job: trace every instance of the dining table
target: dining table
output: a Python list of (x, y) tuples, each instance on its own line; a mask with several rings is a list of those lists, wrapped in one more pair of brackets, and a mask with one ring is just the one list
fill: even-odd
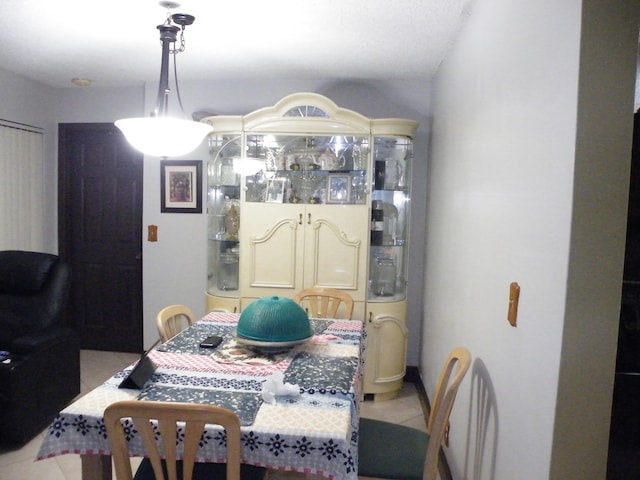
[[(118, 372), (101, 385), (78, 399), (60, 412), (47, 429), (36, 458), (40, 460), (64, 454), (79, 454), (82, 458), (82, 480), (110, 480), (112, 474), (110, 449), (103, 417), (105, 408), (115, 401), (136, 399), (140, 400), (213, 404), (232, 410), (239, 416), (241, 424), (242, 462), (278, 472), (293, 472), (332, 479), (357, 480), (357, 454), (359, 411), (366, 334), (361, 320), (311, 319), (312, 336), (302, 341), (272, 346), (247, 345), (236, 333), (240, 313), (210, 312), (170, 340), (146, 353), (154, 368), (139, 388), (122, 388), (123, 381), (131, 374), (137, 362)], [(226, 449), (220, 426), (206, 425), (197, 459), (203, 462), (224, 461)], [(204, 348), (199, 345), (209, 335), (220, 335), (224, 340), (215, 348)], [(129, 456), (145, 456), (141, 443), (129, 440)]]

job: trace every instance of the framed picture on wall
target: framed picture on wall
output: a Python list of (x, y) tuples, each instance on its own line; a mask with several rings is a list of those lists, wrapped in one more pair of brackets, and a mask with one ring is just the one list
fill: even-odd
[(161, 168), (161, 213), (202, 213), (202, 196), (201, 192), (202, 178), (202, 160), (161, 160), (160, 164)]

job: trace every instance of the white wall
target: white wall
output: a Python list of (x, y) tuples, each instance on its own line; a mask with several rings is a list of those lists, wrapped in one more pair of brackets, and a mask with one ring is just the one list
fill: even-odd
[[(448, 351), (459, 343), (469, 348), (475, 361), (460, 391), (451, 421), (451, 446), (447, 453), (455, 479), (604, 479), (620, 296), (633, 105), (633, 75), (638, 29), (638, 13), (629, 1), (601, 2), (586, 0), (582, 27), (582, 1), (485, 0), (475, 3), (469, 20), (435, 83), (433, 137), (429, 175), (430, 201), (428, 214), (424, 336), (421, 367), (427, 390), (432, 391), (439, 368)], [(515, 280), (521, 287), (518, 327), (512, 328), (506, 321), (509, 284)], [(603, 50), (596, 46), (605, 42), (611, 59), (603, 66)], [(604, 68), (611, 72), (596, 85)], [(611, 42), (593, 36), (607, 34)], [(616, 48), (628, 55), (615, 55)], [(625, 6), (626, 14), (615, 13)], [(589, 147), (584, 143), (597, 136)], [(597, 101), (597, 108), (585, 108)]]

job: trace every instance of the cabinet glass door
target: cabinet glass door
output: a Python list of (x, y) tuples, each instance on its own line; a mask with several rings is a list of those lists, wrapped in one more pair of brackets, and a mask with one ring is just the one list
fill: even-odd
[(374, 137), (374, 164), (373, 187), (371, 198), (371, 243), (369, 273), (369, 301), (392, 301), (401, 300), (406, 297), (407, 248), (410, 197), (409, 191), (412, 155), (412, 141), (408, 137)]
[(246, 201), (251, 202), (318, 204), (365, 204), (367, 200), (367, 176), (369, 157), (369, 140), (368, 136), (330, 135), (281, 135), (251, 134), (246, 137), (246, 157), (248, 162), (259, 160), (261, 168), (251, 175), (246, 175)]
[(239, 287), (239, 233), (240, 199), (240, 176), (236, 169), (241, 156), (241, 135), (211, 135), (209, 139), (210, 157), (208, 168), (208, 201), (207, 205), (208, 227), (208, 282), (207, 289), (208, 293), (219, 296), (237, 296)]

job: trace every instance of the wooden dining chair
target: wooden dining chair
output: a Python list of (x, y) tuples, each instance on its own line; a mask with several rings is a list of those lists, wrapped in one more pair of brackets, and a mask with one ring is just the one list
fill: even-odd
[(162, 309), (157, 315), (157, 324), (158, 332), (164, 343), (182, 331), (185, 326), (185, 322), (189, 326), (194, 324), (195, 318), (191, 309), (183, 305), (171, 305)]
[[(130, 418), (135, 427), (127, 430), (127, 436), (140, 435), (146, 454), (135, 474), (135, 480), (178, 480), (198, 480), (202, 479), (217, 480), (260, 480), (265, 477), (266, 469), (247, 465), (241, 465), (241, 442), (240, 421), (236, 414), (219, 406), (190, 403), (127, 400), (114, 403), (105, 408), (104, 420), (115, 468), (117, 480), (132, 480), (132, 471), (128, 449), (128, 443), (121, 420)], [(195, 459), (203, 432), (206, 424), (218, 424), (226, 430), (227, 463), (196, 463)], [(184, 448), (179, 460), (177, 446), (181, 443)], [(157, 431), (155, 430), (151, 420), (157, 420)], [(182, 430), (178, 437), (178, 421)]]
[(456, 347), (449, 355), (439, 377), (427, 424), (427, 432), (401, 425), (361, 417), (359, 426), (358, 469), (358, 476), (392, 479), (436, 480), (439, 454), (458, 388), (471, 364), (471, 355), (465, 347)]
[[(354, 304), (352, 297), (348, 294), (338, 289), (326, 288), (308, 288), (299, 292), (294, 296), (293, 300), (307, 310), (308, 314), (314, 318), (339, 318), (352, 319)], [(337, 316), (339, 308), (342, 311), (341, 316)], [(341, 305), (345, 307), (341, 309)]]

